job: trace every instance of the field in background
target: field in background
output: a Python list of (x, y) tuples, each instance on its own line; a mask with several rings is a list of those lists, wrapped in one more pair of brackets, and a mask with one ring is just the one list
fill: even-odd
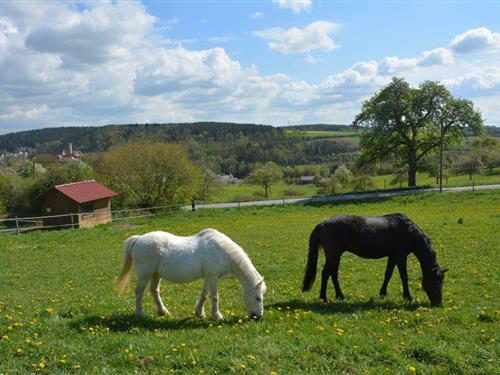
[[(92, 229), (39, 232), (1, 237), (0, 260), (0, 373), (133, 373), (234, 373), (285, 374), (314, 373), (341, 374), (381, 373), (492, 374), (499, 374), (499, 272), (498, 229), (500, 225), (500, 193), (479, 192), (399, 197), (383, 201), (342, 204), (317, 207), (293, 206), (184, 212), (174, 216), (117, 223)], [(133, 318), (134, 305), (132, 287), (125, 299), (115, 296), (112, 280), (122, 266), (122, 241), (131, 235), (159, 229), (189, 236), (205, 227), (214, 227), (229, 235), (245, 249), (268, 283), (264, 319), (259, 322), (247, 322), (238, 283), (231, 278), (220, 283), (220, 307), (227, 320), (221, 323), (195, 318), (192, 312), (202, 281), (187, 285), (162, 284), (162, 295), (173, 316), (156, 318), (150, 294), (145, 297), (145, 320)], [(385, 260), (362, 260), (350, 254), (343, 255), (340, 271), (340, 280), (347, 301), (318, 304), (318, 279), (311, 293), (303, 294), (299, 290), (305, 266), (308, 236), (315, 224), (334, 214), (345, 212), (369, 215), (402, 212), (411, 217), (431, 238), (441, 266), (450, 268), (445, 281), (443, 308), (431, 309), (420, 285), (420, 267), (413, 256), (409, 258), (410, 289), (416, 301), (408, 305), (402, 298), (400, 282), (396, 272), (389, 286), (389, 296), (383, 300), (378, 294), (385, 267)], [(329, 296), (333, 299), (334, 292), (330, 283)]]
[(360, 133), (354, 131), (346, 130), (347, 131), (339, 130), (287, 130), (286, 133), (287, 135), (297, 137), (323, 138), (338, 138), (351, 137), (355, 138), (359, 137)]
[[(242, 183), (239, 184), (225, 185), (218, 193), (211, 197), (210, 202), (231, 202), (255, 200), (263, 199), (263, 188), (258, 185)], [(496, 168), (492, 171), (486, 170), (481, 174), (474, 174), (472, 180), (466, 175), (449, 176), (448, 182), (444, 179), (443, 187), (457, 187), (477, 185), (500, 184), (500, 168)], [(319, 194), (319, 188), (315, 185), (307, 185), (287, 184), (282, 182), (272, 186), (269, 199), (279, 199), (284, 197), (296, 197), (313, 196)], [(394, 179), (395, 175), (382, 175), (373, 177), (376, 189), (383, 189), (398, 188), (400, 185), (390, 185), (390, 181)], [(431, 177), (424, 173), (417, 173), (417, 182), (419, 186), (424, 186), (437, 187), (435, 178)], [(342, 193), (348, 193), (353, 191), (352, 186), (348, 185), (343, 189)], [(403, 184), (404, 188), (408, 184)]]

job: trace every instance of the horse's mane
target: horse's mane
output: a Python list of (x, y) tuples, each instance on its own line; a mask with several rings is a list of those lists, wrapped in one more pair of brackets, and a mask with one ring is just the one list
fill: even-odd
[(214, 229), (206, 229), (199, 233), (204, 234), (220, 246), (221, 249), (226, 253), (233, 263), (249, 282), (254, 287), (262, 281), (263, 279), (254, 266), (248, 256), (242, 248), (227, 236), (220, 232)]
[(430, 238), (410, 219), (404, 214), (397, 213), (397, 214), (384, 215), (390, 217), (397, 217), (406, 227), (409, 233), (410, 237), (414, 239), (415, 243), (421, 245), (423, 248), (423, 250), (428, 250), (432, 262), (436, 263), (436, 254), (432, 247)]

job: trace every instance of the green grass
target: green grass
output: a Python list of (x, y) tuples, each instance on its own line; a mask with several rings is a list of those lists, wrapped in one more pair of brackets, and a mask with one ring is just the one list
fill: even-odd
[[(382, 201), (320, 206), (292, 206), (186, 212), (177, 215), (102, 226), (92, 229), (41, 232), (0, 237), (0, 373), (21, 374), (33, 372), (50, 373), (204, 373), (353, 374), (496, 374), (500, 373), (499, 332), (500, 294), (498, 231), (500, 227), (500, 192), (482, 192), (400, 197)], [(173, 316), (156, 318), (150, 294), (145, 297), (145, 319), (135, 319), (132, 290), (124, 299), (115, 295), (111, 281), (122, 265), (122, 241), (131, 235), (161, 229), (181, 235), (192, 234), (206, 227), (218, 228), (244, 247), (258, 269), (266, 278), (268, 289), (265, 300), (265, 315), (261, 322), (247, 322), (239, 286), (232, 278), (220, 283), (220, 307), (227, 320), (221, 323), (194, 318), (193, 307), (202, 282), (185, 285), (163, 284), (162, 295)], [(414, 256), (409, 258), (410, 289), (416, 301), (408, 305), (402, 298), (399, 278), (395, 275), (389, 286), (389, 296), (384, 299), (377, 296), (385, 267), (385, 260), (364, 260), (345, 253), (341, 263), (340, 280), (347, 301), (318, 304), (318, 279), (311, 293), (303, 294), (299, 291), (305, 265), (308, 237), (315, 224), (332, 215), (344, 212), (373, 215), (395, 212), (405, 212), (431, 237), (441, 266), (450, 268), (444, 285), (444, 307), (432, 309), (421, 289), (419, 268)], [(333, 287), (329, 284), (329, 297), (333, 298)]]
[[(258, 185), (242, 183), (238, 184), (226, 185), (216, 194), (210, 198), (210, 202), (228, 202), (257, 200), (264, 199), (262, 196), (263, 188)], [(496, 168), (491, 171), (485, 170), (480, 174), (474, 174), (472, 181), (468, 175), (462, 175), (450, 176), (448, 181), (444, 180), (444, 187), (457, 187), (477, 185), (500, 184), (500, 168)], [(287, 197), (305, 197), (318, 195), (319, 189), (316, 185), (307, 185), (287, 184), (282, 182), (273, 185), (268, 199), (281, 199), (284, 195)], [(388, 189), (400, 187), (390, 185), (390, 181), (394, 178), (394, 175), (383, 175), (373, 176), (376, 189)], [(417, 173), (417, 182), (418, 186), (426, 186), (437, 187), (435, 178), (431, 177), (424, 173)], [(349, 185), (343, 189), (342, 193), (348, 193), (353, 191), (352, 187)], [(403, 184), (404, 188), (408, 184)], [(289, 194), (293, 192), (296, 194)]]
[[(472, 174), (472, 181), (468, 175), (452, 175), (446, 181), (443, 177), (443, 187), (451, 187), (472, 186), (473, 182), (475, 185), (500, 184), (500, 168), (496, 168), (491, 171), (484, 168), (481, 174)], [(424, 185), (437, 186), (436, 182), (436, 178), (432, 177), (425, 173), (417, 173), (417, 185)], [(377, 188), (384, 188), (384, 181), (387, 188), (391, 187), (389, 184), (395, 175), (380, 175), (373, 177), (376, 184)]]
[(292, 136), (299, 137), (322, 138), (332, 138), (355, 137), (359, 137), (359, 133), (352, 131), (330, 130), (309, 130), (305, 131), (288, 131), (287, 134)]
[[(263, 199), (263, 189), (260, 185), (242, 183), (238, 184), (225, 185), (218, 193), (211, 197), (210, 202), (231, 202), (240, 201), (259, 200)], [(284, 195), (287, 197), (303, 197), (317, 195), (318, 187), (314, 185), (305, 185), (287, 184), (283, 182), (272, 185), (268, 199), (281, 199)]]

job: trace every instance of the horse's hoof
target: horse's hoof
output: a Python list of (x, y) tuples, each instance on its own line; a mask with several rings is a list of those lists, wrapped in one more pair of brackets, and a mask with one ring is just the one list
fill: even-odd
[(164, 316), (166, 315), (170, 316), (171, 315), (168, 309), (165, 309), (158, 312), (159, 317), (160, 316)]
[(222, 315), (223, 314), (217, 313), (219, 314), (216, 314), (212, 317), (217, 321), (223, 321), (224, 319)]
[(326, 304), (328, 302), (326, 298), (318, 298), (317, 302), (320, 304)]
[(338, 300), (342, 300), (340, 301), (345, 300), (345, 297), (342, 295), (338, 295), (340, 296), (336, 296), (337, 301)]
[(199, 317), (200, 318), (205, 319), (206, 317), (206, 316), (205, 312), (195, 312), (195, 316)]
[(379, 293), (380, 297), (386, 297), (387, 295), (387, 291), (380, 291)]

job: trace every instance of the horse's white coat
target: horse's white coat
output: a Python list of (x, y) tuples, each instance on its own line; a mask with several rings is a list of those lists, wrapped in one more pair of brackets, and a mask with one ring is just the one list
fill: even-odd
[(214, 229), (206, 229), (197, 234), (189, 237), (181, 237), (165, 232), (158, 231), (145, 234), (141, 236), (133, 236), (125, 241), (125, 257), (123, 269), (117, 281), (119, 291), (123, 291), (130, 278), (131, 264), (133, 263), (137, 275), (136, 298), (136, 314), (142, 315), (142, 297), (147, 284), (151, 279), (151, 291), (159, 314), (164, 315), (168, 312), (159, 295), (159, 287), (160, 277), (175, 283), (188, 283), (201, 278), (206, 280), (194, 312), (199, 316), (204, 317), (204, 303), (209, 293), (212, 300), (212, 316), (219, 320), (223, 318), (218, 309), (217, 279), (231, 274), (236, 277), (242, 286), (245, 305), (249, 316), (261, 317), (263, 313), (263, 298), (266, 288), (263, 278), (257, 271), (242, 248), (228, 237)]

